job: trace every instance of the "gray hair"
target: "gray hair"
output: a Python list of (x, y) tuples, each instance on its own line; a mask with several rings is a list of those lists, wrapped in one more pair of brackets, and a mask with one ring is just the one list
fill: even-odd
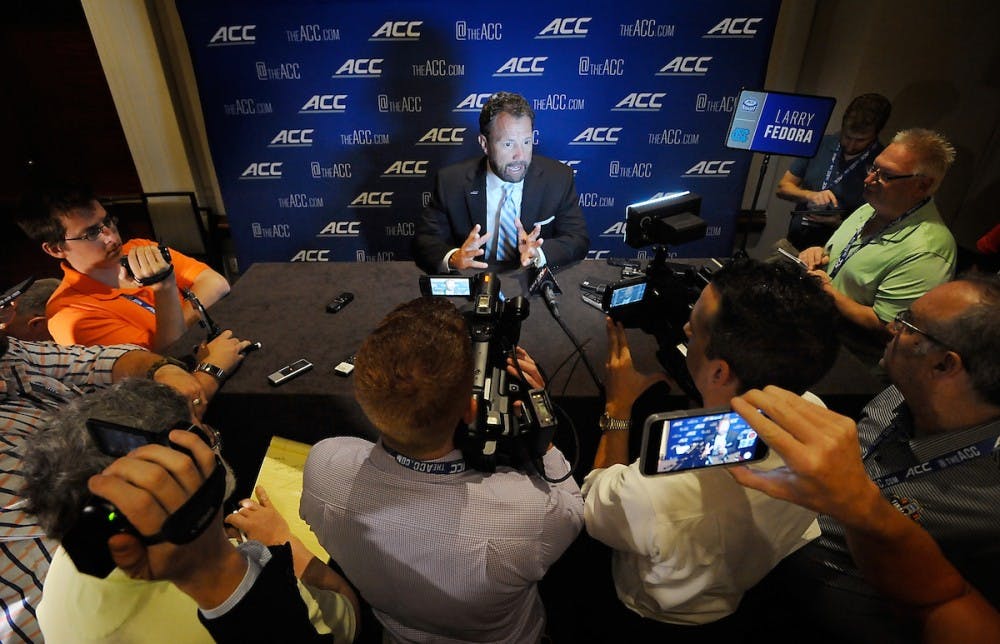
[(22, 294), (16, 299), (18, 314), (30, 318), (44, 316), (47, 302), (55, 290), (60, 285), (60, 280), (55, 278), (44, 278), (36, 281)]
[(956, 152), (954, 146), (941, 134), (932, 130), (921, 128), (911, 128), (897, 133), (893, 138), (892, 143), (904, 146), (916, 156), (917, 164), (913, 171), (918, 174), (932, 178), (933, 182), (930, 189), (931, 194), (935, 193), (948, 170), (955, 160)]
[[(149, 380), (128, 378), (108, 388), (77, 398), (46, 417), (29, 443), (23, 460), (22, 469), (25, 483), (20, 493), (27, 502), (26, 511), (34, 515), (49, 537), (60, 539), (76, 524), (85, 499), (90, 495), (87, 484), (89, 478), (100, 472), (117, 458), (102, 453), (92, 439), (86, 427), (86, 419), (94, 418), (155, 432), (167, 432), (176, 426), (188, 424), (191, 418), (186, 399), (170, 387)], [(236, 484), (227, 465), (227, 497)]]

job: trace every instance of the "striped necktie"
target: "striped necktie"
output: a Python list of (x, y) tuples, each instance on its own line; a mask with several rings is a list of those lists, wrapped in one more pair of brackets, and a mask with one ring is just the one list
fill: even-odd
[(497, 261), (504, 261), (516, 258), (517, 250), (517, 233), (515, 221), (518, 217), (518, 206), (515, 202), (515, 185), (507, 185), (503, 195), (497, 234), (498, 243), (497, 248)]

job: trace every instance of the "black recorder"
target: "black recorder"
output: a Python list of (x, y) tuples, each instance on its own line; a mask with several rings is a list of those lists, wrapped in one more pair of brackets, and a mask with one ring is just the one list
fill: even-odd
[(640, 471), (645, 475), (669, 474), (711, 467), (741, 464), (758, 461), (767, 457), (768, 449), (755, 430), (737, 413), (726, 407), (720, 407), (653, 414), (647, 419), (644, 426), (640, 460)]
[(120, 263), (125, 269), (129, 278), (144, 286), (148, 286), (162, 281), (168, 277), (173, 271), (172, 259), (169, 248), (160, 243), (159, 248), (162, 257), (169, 266), (161, 272), (147, 278), (139, 279), (136, 278), (129, 264), (127, 256), (120, 258)]
[[(134, 535), (147, 546), (166, 541), (177, 544), (189, 543), (202, 534), (221, 507), (225, 491), (225, 469), (216, 456), (216, 468), (198, 491), (192, 496), (165, 521), (160, 532), (154, 535), (142, 535), (113, 504), (95, 495), (85, 496), (77, 522), (63, 536), (61, 543), (80, 572), (101, 578), (107, 577), (115, 566), (107, 546), (108, 539), (116, 534), (127, 533)], [(168, 431), (154, 432), (93, 418), (86, 421), (88, 431), (99, 450), (107, 456), (118, 458), (145, 444), (158, 444), (167, 446), (191, 456), (189, 451), (169, 441), (167, 437)], [(210, 446), (214, 442), (201, 428), (192, 425), (183, 429), (197, 433)]]

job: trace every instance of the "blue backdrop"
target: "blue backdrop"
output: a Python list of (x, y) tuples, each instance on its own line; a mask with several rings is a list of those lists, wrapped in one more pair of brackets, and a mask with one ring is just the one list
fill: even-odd
[(725, 148), (726, 132), (740, 87), (761, 88), (781, 0), (738, 2), (733, 0), (585, 2), (562, 0), (519, 6), (516, 20), (494, 2), (397, 1), (392, 3), (348, 1), (176, 0), (195, 67), (212, 155), (242, 269), (256, 261), (383, 261), (408, 259), (415, 221), (428, 198), (434, 172), (443, 165), (482, 154), (477, 142), (479, 109), (491, 92), (506, 90), (524, 94), (536, 110), (536, 152), (572, 166), (592, 241), (590, 258), (637, 255), (622, 242), (625, 205), (669, 192), (688, 189), (703, 196), (702, 215), (709, 223), (707, 238), (674, 249), (679, 256), (729, 256), (751, 153)]

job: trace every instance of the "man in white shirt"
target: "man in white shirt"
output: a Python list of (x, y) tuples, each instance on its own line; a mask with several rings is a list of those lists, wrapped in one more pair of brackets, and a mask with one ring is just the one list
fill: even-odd
[[(645, 390), (665, 379), (665, 374), (647, 375), (634, 370), (624, 329), (608, 320), (609, 351), (606, 408), (600, 424), (603, 431), (593, 469), (584, 482), (585, 520), (589, 534), (614, 549), (613, 574), (618, 595), (627, 608), (641, 617), (628, 630), (652, 634), (683, 631), (663, 624), (700, 625), (721, 620), (735, 611), (744, 592), (762, 578), (782, 558), (819, 535), (814, 512), (739, 486), (722, 467), (653, 477), (643, 476), (628, 449), (633, 404)], [(717, 271), (695, 305), (684, 331), (688, 337), (687, 366), (707, 408), (728, 405), (731, 398), (750, 388), (774, 383), (802, 394), (832, 367), (838, 347), (834, 327), (833, 302), (818, 282), (790, 264), (733, 263)], [(783, 462), (773, 453), (755, 467), (769, 471)], [(655, 386), (644, 397), (643, 406), (656, 391)], [(646, 415), (635, 418), (636, 430)]]

